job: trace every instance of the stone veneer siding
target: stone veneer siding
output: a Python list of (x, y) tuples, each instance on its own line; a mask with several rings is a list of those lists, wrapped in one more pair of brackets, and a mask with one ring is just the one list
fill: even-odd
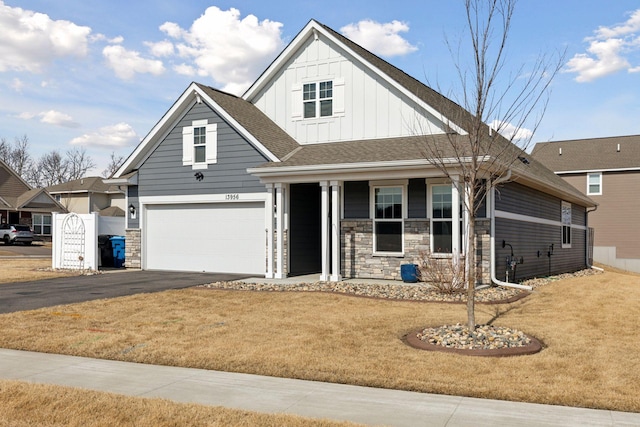
[(404, 238), (405, 252), (404, 256), (373, 256), (373, 221), (369, 219), (362, 220), (341, 220), (341, 254), (342, 258), (341, 273), (344, 278), (373, 278), (380, 279), (401, 280), (400, 265), (405, 264), (418, 263), (420, 258), (420, 252), (429, 250), (429, 220), (404, 219)]
[(125, 262), (124, 266), (127, 268), (132, 268), (141, 269), (141, 229), (126, 229), (125, 233)]
[[(369, 219), (356, 220), (350, 219), (341, 221), (341, 273), (344, 278), (369, 278), (395, 280), (401, 280), (400, 265), (405, 264), (419, 264), (421, 254), (430, 251), (430, 220), (418, 219), (404, 219), (404, 241), (405, 251), (404, 256), (373, 256), (373, 221)], [(490, 284), (490, 238), (489, 234), (490, 220), (481, 219), (476, 221), (477, 261), (479, 284)]]

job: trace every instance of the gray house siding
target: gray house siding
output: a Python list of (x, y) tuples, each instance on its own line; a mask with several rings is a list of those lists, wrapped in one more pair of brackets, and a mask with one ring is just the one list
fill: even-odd
[(419, 179), (410, 179), (408, 186), (408, 218), (427, 218), (427, 187), (425, 179)]
[(496, 210), (504, 211), (517, 214), (524, 215), (555, 221), (560, 221), (561, 217), (561, 204), (560, 199), (515, 182), (510, 182), (496, 190), (496, 197), (495, 206)]
[[(265, 186), (256, 178), (247, 173), (245, 169), (265, 163), (267, 159), (206, 104), (195, 104), (191, 109), (176, 125), (139, 169), (138, 175), (140, 190), (139, 196), (159, 196), (237, 193), (266, 192)], [(207, 169), (195, 171), (189, 166), (182, 166), (182, 129), (192, 125), (193, 120), (209, 119), (209, 123), (217, 123), (217, 163), (209, 165)], [(200, 172), (204, 175), (201, 181), (196, 180), (195, 172)]]
[(139, 213), (135, 219), (131, 218), (131, 216), (128, 210), (128, 206), (132, 204), (136, 208), (138, 212), (140, 212), (139, 200), (138, 193), (138, 186), (128, 186), (128, 200), (129, 204), (125, 210), (128, 218), (128, 228), (139, 228)]
[(344, 188), (344, 219), (367, 219), (370, 217), (369, 194), (369, 181), (345, 181), (343, 186)]
[[(561, 212), (562, 200), (555, 197), (524, 186), (517, 183), (509, 183), (501, 188), (496, 200), (496, 210), (533, 217), (533, 221), (521, 221), (512, 219), (497, 217), (495, 233), (496, 275), (499, 280), (505, 280), (506, 262), (507, 256), (512, 254), (509, 246), (502, 248), (503, 241), (513, 247), (514, 256), (518, 258), (522, 257), (524, 262), (516, 267), (516, 281), (536, 276), (544, 276), (579, 270), (586, 267), (586, 230), (576, 226), (584, 226), (586, 222), (586, 211), (585, 207), (572, 204), (572, 228), (570, 248), (562, 248), (562, 239)], [(534, 222), (536, 218), (557, 222), (557, 225)], [(550, 257), (551, 245), (553, 245), (553, 251)]]

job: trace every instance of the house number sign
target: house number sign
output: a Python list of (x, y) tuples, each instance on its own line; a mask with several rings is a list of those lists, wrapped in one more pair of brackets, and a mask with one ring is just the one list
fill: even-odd
[(239, 194), (226, 194), (225, 196), (225, 200), (239, 200)]

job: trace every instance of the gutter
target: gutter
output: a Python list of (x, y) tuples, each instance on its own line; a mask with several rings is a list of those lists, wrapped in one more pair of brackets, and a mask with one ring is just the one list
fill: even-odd
[(532, 287), (518, 284), (501, 281), (496, 278), (495, 245), (495, 186), (510, 179), (513, 171), (509, 169), (506, 176), (497, 179), (490, 187), (491, 192), (490, 203), (490, 216), (491, 220), (490, 231), (490, 261), (491, 281), (495, 284), (499, 286), (528, 290), (532, 290)]
[[(588, 268), (593, 269), (597, 271), (604, 272), (604, 269), (599, 267), (594, 266), (589, 264), (589, 259), (586, 252), (585, 252), (586, 264)], [(589, 244), (588, 238), (589, 234), (588, 232), (589, 228), (588, 223), (588, 215), (587, 218), (587, 241), (586, 250), (588, 250)], [(586, 210), (587, 215), (588, 214), (597, 210), (598, 206), (597, 204), (593, 209), (589, 210)]]

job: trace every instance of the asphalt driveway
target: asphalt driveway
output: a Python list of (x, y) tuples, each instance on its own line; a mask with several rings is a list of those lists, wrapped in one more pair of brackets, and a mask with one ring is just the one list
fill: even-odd
[(99, 299), (185, 288), (218, 281), (240, 280), (251, 276), (246, 275), (213, 273), (201, 273), (134, 270), (136, 271), (120, 271), (88, 276), (79, 276), (49, 279), (37, 281), (13, 283), (0, 285), (0, 313), (5, 313), (28, 310), (57, 305), (75, 303)]

